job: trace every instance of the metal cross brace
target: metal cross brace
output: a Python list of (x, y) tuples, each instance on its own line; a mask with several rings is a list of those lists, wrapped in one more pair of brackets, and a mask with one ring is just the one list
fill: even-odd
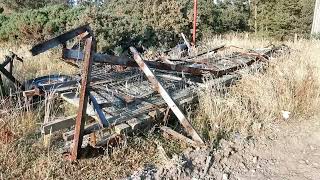
[(162, 97), (177, 117), (182, 125), (185, 129), (188, 134), (196, 141), (202, 144), (204, 143), (202, 139), (189, 122), (186, 117), (183, 113), (178, 107), (169, 94), (161, 84), (157, 78), (146, 63), (144, 61), (140, 55), (135, 48), (131, 47), (130, 48), (130, 49), (134, 56), (134, 59), (146, 76), (153, 86), (154, 89), (159, 92)]

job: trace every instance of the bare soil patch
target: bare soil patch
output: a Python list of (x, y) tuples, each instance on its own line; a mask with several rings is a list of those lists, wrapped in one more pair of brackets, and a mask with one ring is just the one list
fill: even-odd
[(224, 179), (236, 180), (245, 179), (295, 179), (299, 180), (304, 179), (312, 179), (317, 180), (320, 176), (320, 121), (315, 120), (300, 122), (287, 122), (277, 125), (258, 138), (242, 137), (236, 134), (233, 139), (229, 141), (225, 140), (221, 140), (218, 148), (210, 152), (210, 149), (187, 150), (180, 156), (175, 156), (170, 159), (164, 160), (162, 165), (155, 168), (149, 167), (129, 178), (130, 179), (148, 178), (153, 179)]

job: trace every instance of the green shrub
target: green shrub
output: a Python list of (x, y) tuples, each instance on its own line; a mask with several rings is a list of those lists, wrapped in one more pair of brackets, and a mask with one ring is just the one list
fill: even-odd
[(174, 45), (181, 39), (180, 34), (182, 32), (190, 34), (188, 17), (185, 15), (182, 2), (176, 1), (151, 0), (139, 1), (116, 0), (110, 0), (108, 3), (101, 7), (96, 11), (97, 13), (92, 15), (93, 23), (94, 28), (98, 37), (98, 47), (102, 47), (101, 50), (104, 51), (120, 46), (126, 49), (127, 48), (132, 45), (143, 45), (148, 47), (153, 46), (170, 46)]
[(25, 43), (32, 43), (40, 41), (69, 29), (78, 25), (81, 24), (81, 12), (85, 9), (84, 7), (70, 8), (64, 5), (57, 5), (55, 6), (47, 7), (35, 10), (28, 10), (22, 13), (14, 13), (10, 15), (0, 15), (0, 41), (17, 41)]
[[(180, 32), (191, 38), (191, 34), (193, 18), (193, 2), (188, 0), (141, 0), (137, 1), (125, 0), (110, 0), (98, 7), (86, 3), (80, 6), (74, 7), (63, 5), (50, 6), (37, 9), (27, 10), (21, 13), (17, 12), (10, 15), (0, 15), (0, 41), (11, 41), (25, 43), (34, 43), (48, 38), (80, 25), (89, 23), (93, 29), (97, 38), (98, 46), (98, 51), (109, 52), (119, 51), (119, 48), (125, 50), (130, 46), (138, 46), (142, 45), (146, 47), (158, 46), (168, 48), (176, 45), (181, 39)], [(246, 17), (238, 16), (240, 14), (238, 5), (225, 6), (223, 2), (216, 4), (211, 0), (199, 0), (198, 27), (197, 39), (199, 40), (206, 34), (225, 32), (230, 30), (237, 31), (242, 31), (246, 29), (245, 25)], [(222, 18), (221, 14), (229, 18)]]

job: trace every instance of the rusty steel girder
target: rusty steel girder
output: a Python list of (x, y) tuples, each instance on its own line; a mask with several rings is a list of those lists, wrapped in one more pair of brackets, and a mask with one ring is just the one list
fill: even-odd
[(75, 160), (79, 158), (80, 156), (81, 148), (83, 140), (83, 133), (84, 129), (85, 121), (87, 117), (86, 111), (90, 92), (90, 80), (93, 61), (93, 57), (95, 42), (95, 40), (92, 36), (86, 39), (85, 48), (84, 64), (81, 88), (80, 93), (80, 99), (77, 117), (76, 120), (74, 138), (73, 147), (71, 151), (71, 160)]

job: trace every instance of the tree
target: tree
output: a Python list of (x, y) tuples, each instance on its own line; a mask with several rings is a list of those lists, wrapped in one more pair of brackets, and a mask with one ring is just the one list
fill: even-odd
[(269, 36), (275, 37), (279, 39), (287, 39), (294, 36), (294, 34), (299, 34), (300, 36), (304, 36), (310, 32), (312, 20), (312, 10), (314, 6), (314, 0), (289, 0), (291, 1), (283, 0), (259, 0), (258, 3), (257, 24), (259, 32)]

